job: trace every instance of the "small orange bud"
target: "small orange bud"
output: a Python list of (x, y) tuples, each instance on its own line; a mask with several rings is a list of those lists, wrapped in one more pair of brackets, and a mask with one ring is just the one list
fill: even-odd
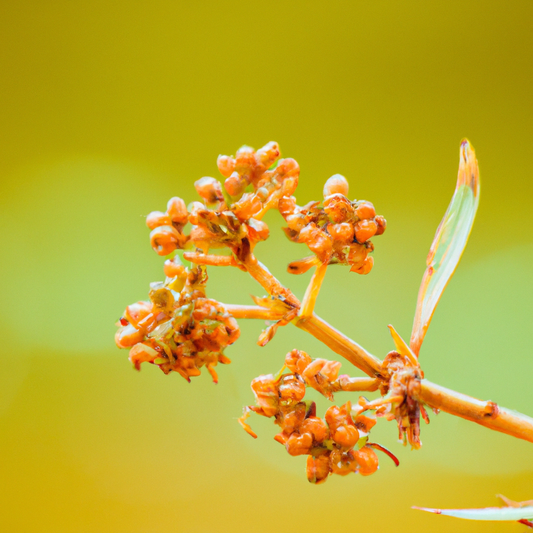
[(384, 233), (387, 225), (386, 219), (382, 216), (377, 216), (376, 215), (375, 220), (377, 224), (377, 228), (376, 235), (380, 235)]
[(335, 174), (328, 179), (325, 184), (323, 190), (324, 199), (325, 198), (333, 194), (337, 194), (338, 193), (348, 197), (349, 185), (347, 179), (343, 176), (339, 174)]
[(352, 243), (354, 236), (354, 228), (352, 224), (348, 223), (340, 223), (338, 224), (332, 224), (328, 225), (327, 229), (329, 233), (334, 240), (338, 242), (345, 243)]
[(286, 216), (294, 212), (296, 205), (296, 199), (292, 196), (283, 196), (279, 201), (278, 208), (282, 216)]
[(227, 178), (234, 172), (235, 168), (235, 159), (229, 156), (223, 155), (219, 155), (217, 159), (217, 166), (221, 174), (226, 178)]
[(124, 314), (124, 318), (131, 324), (138, 329), (140, 322), (150, 314), (152, 313), (153, 306), (151, 302), (140, 301), (135, 303), (128, 306), (127, 307)]
[(247, 184), (246, 180), (240, 176), (237, 172), (233, 172), (224, 182), (224, 186), (226, 190), (230, 196), (238, 196), (242, 194), (246, 188)]
[(297, 187), (298, 183), (298, 178), (296, 177), (289, 177), (283, 181), (282, 190), (282, 195), (285, 196), (291, 196), (295, 191)]
[(173, 278), (177, 276), (183, 276), (185, 273), (185, 267), (181, 264), (176, 263), (172, 260), (166, 260), (164, 264), (164, 272), (166, 277)]
[(355, 210), (355, 215), (360, 219), (371, 219), (375, 217), (375, 209), (372, 203), (367, 201), (362, 201)]
[(301, 381), (296, 376), (292, 375), (288, 375), (283, 377), (279, 386), (279, 396), (282, 400), (286, 400), (299, 401), (305, 396), (305, 384)]
[(330, 458), (330, 466), (333, 473), (344, 476), (356, 471), (358, 464), (354, 456), (354, 451), (343, 452), (339, 450), (332, 450)]
[(361, 475), (365, 476), (373, 474), (378, 468), (378, 457), (376, 453), (372, 449), (367, 446), (365, 446), (359, 450), (353, 452), (356, 460), (359, 467), (358, 471)]
[(167, 206), (167, 214), (171, 217), (172, 221), (178, 224), (186, 224), (188, 215), (187, 208), (184, 200), (178, 197), (173, 197), (168, 201)]
[(256, 163), (255, 158), (255, 152), (253, 148), (248, 146), (244, 145), (237, 151), (235, 161), (235, 170), (241, 175), (247, 174), (252, 170)]
[(329, 453), (326, 453), (317, 457), (309, 456), (307, 460), (306, 472), (308, 481), (315, 484), (319, 484), (325, 482), (331, 471), (329, 457)]
[(359, 434), (358, 430), (354, 427), (349, 425), (344, 425), (339, 427), (333, 436), (333, 440), (338, 444), (343, 447), (348, 448), (352, 448), (357, 442), (359, 438)]
[(178, 247), (178, 243), (180, 239), (180, 234), (173, 226), (161, 226), (152, 230), (150, 236), (151, 246), (158, 255), (163, 256), (167, 255), (174, 251)]
[(361, 220), (360, 222), (356, 223), (354, 227), (355, 231), (355, 237), (359, 243), (364, 243), (375, 235), (377, 230), (377, 223), (373, 220)]
[(263, 146), (262, 148), (258, 149), (255, 155), (257, 164), (267, 169), (277, 160), (280, 154), (279, 144), (275, 142), (270, 142)]
[(165, 213), (158, 211), (154, 211), (149, 214), (146, 219), (146, 224), (148, 228), (152, 230), (157, 227), (171, 224), (171, 218)]
[(359, 244), (351, 244), (348, 257), (348, 261), (351, 265), (355, 265), (358, 269), (367, 256), (368, 252), (367, 248), (363, 245)]
[(149, 346), (142, 343), (136, 343), (131, 349), (129, 353), (129, 359), (136, 369), (140, 371), (141, 363), (146, 362), (152, 363), (160, 356), (158, 352)]
[(312, 435), (314, 441), (318, 443), (322, 443), (328, 436), (328, 428), (323, 419), (318, 417), (312, 416), (307, 418), (306, 418), (300, 427), (300, 433), (308, 433)]
[(350, 270), (351, 271), (359, 274), (364, 275), (368, 274), (372, 269), (374, 264), (374, 260), (372, 256), (367, 256), (369, 257), (366, 257), (362, 264), (357, 264), (353, 266)]
[(236, 203), (232, 205), (232, 210), (236, 217), (241, 221), (245, 221), (252, 217), (260, 211), (262, 207), (261, 201), (256, 195), (251, 193), (247, 193)]
[(204, 177), (194, 183), (197, 192), (208, 204), (212, 204), (223, 200), (223, 196), (222, 189), (220, 184), (215, 178), (209, 177)]
[(300, 350), (295, 349), (288, 353), (285, 358), (285, 364), (291, 372), (300, 374), (301, 375), (305, 369), (312, 361), (311, 357), (305, 352)]
[(275, 170), (278, 176), (284, 179), (294, 177), (298, 177), (300, 172), (300, 168), (298, 163), (294, 159), (290, 158), (286, 158), (279, 161), (279, 163)]
[(293, 456), (296, 456), (306, 454), (310, 451), (313, 443), (313, 437), (308, 433), (304, 433), (300, 435), (296, 433), (292, 433), (285, 445), (288, 453)]
[(125, 348), (130, 347), (142, 341), (144, 337), (144, 333), (136, 329), (133, 325), (130, 324), (121, 328), (117, 331), (115, 335), (115, 339), (116, 345), (120, 348)]
[(266, 240), (269, 236), (269, 230), (268, 226), (265, 222), (251, 218), (247, 222), (249, 234), (250, 239), (257, 242)]

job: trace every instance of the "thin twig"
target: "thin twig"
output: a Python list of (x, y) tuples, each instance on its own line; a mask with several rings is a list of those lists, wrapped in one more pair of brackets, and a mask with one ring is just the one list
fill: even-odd
[(306, 331), (325, 344), (336, 353), (340, 355), (371, 377), (379, 377), (381, 374), (382, 361), (367, 351), (353, 340), (342, 333), (315, 314), (310, 317), (305, 319), (298, 319), (294, 322), (297, 327)]
[(328, 264), (326, 263), (319, 263), (316, 267), (315, 273), (313, 275), (307, 288), (304, 296), (299, 314), (300, 318), (309, 318), (313, 313), (316, 301), (323, 281), (326, 273)]
[(278, 320), (283, 316), (283, 312), (258, 306), (248, 305), (223, 304), (229, 314), (230, 314), (235, 318), (269, 320)]

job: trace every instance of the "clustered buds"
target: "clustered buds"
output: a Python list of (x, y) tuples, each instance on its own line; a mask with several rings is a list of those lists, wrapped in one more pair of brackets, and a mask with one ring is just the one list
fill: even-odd
[[(247, 146), (241, 147), (234, 158), (229, 156), (219, 156), (217, 163), (221, 173), (225, 178), (224, 189), (219, 181), (211, 177), (204, 177), (195, 182), (195, 188), (202, 200), (194, 202), (187, 208), (182, 198), (172, 198), (165, 213), (156, 211), (147, 216), (147, 225), (152, 231), (150, 238), (152, 247), (159, 255), (166, 256), (178, 249), (194, 247), (205, 254), (209, 249), (227, 247), (239, 258), (252, 250), (257, 243), (268, 238), (270, 229), (261, 219), (269, 209), (277, 208), (280, 198), (293, 194), (298, 183), (299, 165), (294, 159), (279, 159), (280, 151), (277, 143), (271, 142), (257, 151)], [(188, 222), (192, 227), (189, 235), (183, 235), (183, 229)]]
[(373, 204), (367, 201), (351, 201), (347, 198), (348, 190), (348, 181), (342, 176), (338, 174), (328, 179), (324, 187), (324, 201), (322, 206), (317, 202), (311, 202), (301, 207), (297, 205), (295, 197), (283, 197), (279, 203), (279, 208), (289, 227), (283, 229), (290, 240), (305, 243), (315, 255), (289, 264), (288, 271), (299, 275), (320, 262), (324, 264), (350, 264), (351, 271), (361, 274), (369, 273), (373, 265), (373, 258), (368, 255), (374, 248), (370, 240), (373, 236), (382, 234), (386, 227), (386, 220), (381, 216), (376, 216)]
[[(301, 311), (300, 302), (275, 280), (265, 281), (266, 271), (253, 255), (254, 246), (269, 237), (269, 228), (262, 219), (269, 209), (278, 209), (289, 227), (283, 229), (291, 241), (305, 243), (315, 255), (289, 264), (289, 272), (303, 273), (313, 266), (341, 263), (351, 265), (351, 271), (366, 275), (373, 266), (371, 237), (384, 233), (386, 220), (376, 214), (371, 202), (348, 199), (348, 181), (341, 175), (332, 176), (324, 185), (324, 201), (298, 206), (293, 195), (298, 185), (300, 169), (295, 159), (281, 159), (278, 143), (270, 142), (256, 151), (248, 146), (241, 147), (234, 156), (219, 155), (216, 165), (224, 178), (223, 184), (213, 177), (203, 177), (194, 183), (200, 200), (187, 205), (180, 197), (170, 198), (165, 212), (154, 211), (146, 218), (152, 248), (159, 256), (169, 256), (164, 264), (165, 282), (152, 283), (148, 301), (140, 301), (128, 306), (121, 318), (115, 339), (118, 348), (130, 348), (129, 359), (138, 371), (144, 361), (156, 365), (166, 374), (175, 371), (189, 381), (204, 365), (217, 383), (216, 364), (231, 362), (222, 352), (239, 338), (239, 326), (221, 303), (206, 297), (206, 265), (232, 266), (245, 270), (268, 287), (268, 297), (255, 300), (257, 304), (270, 310), (277, 320), (263, 331), (258, 343), (263, 346), (273, 337), (277, 329), (293, 321)], [(324, 419), (317, 417), (315, 402), (304, 401), (306, 387), (312, 387), (331, 401), (336, 391), (376, 390), (378, 385), (360, 389), (361, 379), (339, 374), (341, 363), (319, 359), (313, 360), (304, 352), (294, 350), (287, 355), (284, 368), (290, 373), (261, 376), (251, 383), (258, 405), (248, 407), (240, 422), (249, 433), (256, 436), (245, 421), (251, 412), (274, 418), (281, 430), (275, 437), (291, 455), (308, 455), (307, 476), (312, 483), (323, 483), (331, 473), (345, 475), (354, 471), (366, 476), (378, 470), (378, 460), (374, 448), (387, 452), (377, 444), (368, 442), (368, 433), (376, 422), (375, 414), (369, 415), (368, 402), (362, 396), (354, 407), (350, 402), (329, 408)], [(185, 251), (182, 257), (200, 266), (185, 269), (176, 254), (177, 249)], [(225, 249), (230, 253), (213, 255), (210, 249)]]
[(129, 358), (136, 369), (140, 370), (141, 363), (146, 362), (158, 365), (165, 374), (175, 371), (190, 382), (190, 377), (199, 375), (201, 367), (205, 366), (215, 382), (219, 381), (214, 367), (219, 363), (227, 364), (231, 361), (223, 354), (224, 348), (236, 341), (240, 333), (237, 322), (220, 303), (205, 296), (205, 286), (207, 278), (204, 267), (196, 267), (189, 270), (173, 261), (167, 261), (165, 268), (168, 277), (165, 282), (152, 283), (149, 295), (150, 301), (141, 301), (128, 306), (120, 320), (120, 327), (115, 336), (116, 343), (119, 348), (130, 348)]
[[(252, 411), (266, 417), (273, 417), (281, 430), (274, 438), (278, 442), (284, 445), (288, 453), (293, 456), (308, 455), (307, 464), (307, 476), (309, 481), (316, 484), (324, 482), (330, 474), (346, 475), (350, 473), (359, 473), (363, 475), (370, 475), (378, 469), (378, 458), (373, 448), (380, 449), (390, 455), (383, 447), (368, 441), (369, 432), (376, 422), (375, 415), (366, 413), (367, 400), (361, 396), (359, 403), (354, 406), (349, 402), (341, 406), (332, 406), (326, 411), (324, 419), (316, 416), (316, 406), (314, 402), (304, 401), (306, 387), (312, 387), (332, 401), (334, 391), (349, 390), (350, 377), (346, 376), (338, 376), (341, 363), (319, 359), (312, 360), (306, 352), (294, 350), (286, 355), (284, 369), (276, 376), (271, 374), (260, 376), (252, 381), (251, 387), (256, 399), (256, 405), (247, 407), (239, 421), (246, 431), (255, 438), (257, 436), (245, 421)], [(290, 373), (282, 373), (285, 368), (289, 369)]]
[(170, 254), (178, 248), (183, 249), (187, 243), (188, 239), (182, 232), (184, 227), (188, 221), (188, 214), (186, 206), (184, 202), (181, 198), (175, 197), (169, 200), (166, 213), (155, 211), (149, 214), (146, 220), (147, 226), (151, 229), (150, 238), (151, 246), (158, 255), (165, 256)]

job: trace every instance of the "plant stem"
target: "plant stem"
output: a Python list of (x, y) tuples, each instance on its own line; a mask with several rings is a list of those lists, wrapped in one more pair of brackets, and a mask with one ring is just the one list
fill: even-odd
[(491, 429), (522, 439), (533, 442), (533, 418), (527, 416), (499, 406), (491, 401), (482, 401), (422, 379), (418, 382), (413, 382), (410, 393), (413, 399), (456, 416), (472, 421)]
[(328, 264), (326, 263), (319, 263), (316, 267), (315, 273), (313, 275), (307, 288), (304, 296), (299, 314), (302, 319), (312, 316), (317, 298), (326, 273)]
[[(491, 401), (482, 401), (440, 386), (424, 379), (412, 381), (409, 392), (410, 398), (429, 406), (477, 423), (491, 429), (522, 439), (533, 442), (533, 418), (499, 406)], [(297, 317), (291, 322), (301, 329), (309, 333), (371, 377), (383, 378), (382, 361), (367, 351), (354, 341), (314, 314), (307, 317)], [(300, 302), (289, 289), (284, 287), (251, 253), (244, 258), (243, 265), (253, 278), (257, 280), (270, 295), (282, 298), (293, 307), (301, 307)], [(279, 319), (279, 315), (276, 311), (256, 306), (240, 306), (226, 305), (227, 311), (237, 318)], [(319, 281), (318, 271), (314, 277)]]
[(250, 305), (223, 304), (229, 314), (230, 314), (235, 318), (254, 319), (269, 320), (279, 320), (284, 314), (275, 310), (263, 307)]
[(283, 286), (253, 254), (249, 253), (242, 262), (243, 265), (251, 276), (271, 295), (277, 297), (281, 296), (291, 307), (300, 307), (300, 302), (289, 289)]
[(306, 331), (325, 344), (336, 353), (340, 355), (371, 377), (375, 377), (381, 374), (382, 361), (367, 351), (353, 340), (348, 337), (319, 317), (314, 314), (308, 318), (298, 318), (293, 322), (298, 327)]

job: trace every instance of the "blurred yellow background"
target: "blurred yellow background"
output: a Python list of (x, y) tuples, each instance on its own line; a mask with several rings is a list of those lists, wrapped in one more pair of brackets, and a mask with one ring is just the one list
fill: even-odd
[[(337, 171), (350, 179), (352, 197), (369, 199), (388, 220), (388, 232), (375, 240), (375, 268), (368, 277), (357, 276), (340, 267), (331, 268), (317, 304), (318, 313), (381, 358), (393, 347), (386, 325), (391, 323), (408, 338), (427, 251), (454, 189), (461, 137), (468, 137), (476, 149), (482, 176), (481, 204), (468, 249), (436, 313), (421, 353), (427, 378), (442, 385), (533, 415), (531, 323), (533, 316), (532, 117), (533, 4), (529, 2), (318, 2), (48, 1), (3, 1), (0, 5), (0, 170), (2, 363), (0, 367), (1, 531), (32, 532), (148, 532), (437, 531), (516, 531), (521, 525), (459, 521), (411, 510), (410, 505), (451, 507), (496, 505), (497, 491), (517, 500), (533, 498), (533, 445), (440, 413), (422, 432), (423, 448), (415, 453), (397, 443), (397, 427), (382, 420), (372, 435), (400, 457), (398, 469), (383, 455), (379, 473), (368, 478), (334, 476), (318, 488), (305, 481), (305, 457), (292, 458), (271, 438), (278, 431), (269, 419), (251, 419), (260, 439), (252, 440), (235, 420), (253, 399), (248, 383), (259, 374), (277, 371), (290, 348), (306, 349), (314, 357), (337, 358), (306, 333), (287, 326), (263, 350), (254, 344), (263, 324), (242, 322), (242, 338), (226, 352), (233, 364), (219, 367), (220, 384), (214, 386), (205, 372), (189, 384), (176, 374), (166, 376), (149, 364), (138, 374), (114, 344), (115, 323), (127, 304), (147, 297), (149, 282), (162, 279), (162, 260), (151, 251), (143, 218), (175, 195), (195, 200), (193, 181), (205, 175), (217, 176), (217, 154), (233, 154), (242, 143), (258, 148), (273, 139), (279, 142), (284, 156), (297, 158), (302, 170), (297, 196), (300, 204), (320, 198), (323, 182)], [(271, 239), (257, 248), (257, 256), (301, 297), (309, 276), (292, 277), (284, 272), (286, 263), (303, 256), (303, 246), (290, 244), (280, 231), (281, 219), (271, 214)], [(211, 269), (208, 295), (226, 302), (250, 303), (249, 294), (264, 294), (243, 272)], [(342, 370), (360, 376), (345, 363)]]

